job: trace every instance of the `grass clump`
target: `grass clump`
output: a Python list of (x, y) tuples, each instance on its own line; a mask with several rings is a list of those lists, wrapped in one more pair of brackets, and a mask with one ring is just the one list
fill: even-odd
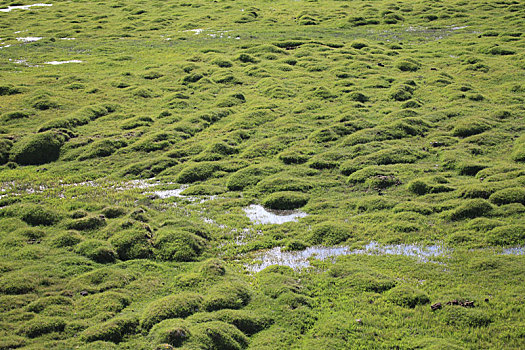
[(515, 140), (512, 154), (511, 155), (512, 160), (516, 161), (517, 162), (525, 162), (525, 136), (522, 136)]
[(411, 59), (405, 59), (397, 62), (395, 65), (400, 71), (407, 72), (414, 72), (420, 69), (421, 65), (420, 63)]
[(450, 215), (451, 220), (458, 221), (456, 220), (470, 219), (489, 214), (493, 209), (492, 205), (487, 201), (483, 199), (479, 198), (470, 200), (462, 204), (452, 211)]
[(12, 85), (1, 85), (0, 88), (0, 96), (7, 96), (11, 95), (20, 94), (21, 93), (21, 89)]
[(115, 261), (117, 254), (114, 249), (109, 242), (95, 239), (89, 239), (80, 243), (76, 246), (75, 251), (79, 254), (91, 259), (96, 262), (103, 263), (110, 263)]
[(490, 195), (489, 200), (493, 203), (498, 205), (502, 205), (514, 203), (520, 203), (525, 205), (525, 189), (521, 187), (511, 187), (513, 188), (508, 188), (497, 191)]
[(491, 244), (502, 245), (523, 245), (525, 242), (525, 225), (502, 225), (494, 228), (488, 232), (486, 236), (486, 240)]
[(38, 284), (38, 280), (34, 276), (10, 273), (8, 274), (4, 274), (0, 279), (0, 293), (5, 294), (14, 295), (25, 294), (31, 292), (37, 288)]
[(38, 131), (42, 132), (53, 129), (66, 129), (71, 130), (78, 126), (86, 125), (88, 123), (113, 112), (117, 109), (117, 106), (108, 104), (101, 104), (83, 108), (65, 117), (61, 118), (57, 118), (50, 121), (40, 126)]
[(78, 160), (83, 160), (96, 158), (107, 157), (111, 155), (121, 148), (127, 146), (126, 142), (118, 140), (101, 140), (93, 143), (79, 156)]
[(201, 348), (214, 349), (225, 349), (238, 350), (245, 349), (248, 345), (249, 342), (247, 337), (238, 329), (234, 326), (224, 322), (218, 321), (212, 321), (197, 324), (190, 328), (191, 335), (191, 339), (188, 345), (191, 349), (191, 344), (195, 344), (194, 346)]
[(63, 318), (55, 317), (38, 316), (33, 319), (27, 322), (19, 329), (18, 333), (27, 337), (31, 338), (35, 338), (49, 333), (56, 332), (62, 332), (66, 326), (66, 322)]
[(154, 254), (156, 258), (168, 261), (192, 261), (199, 257), (205, 246), (205, 240), (202, 238), (190, 232), (169, 227), (159, 230), (154, 240)]
[(1, 120), (5, 122), (9, 122), (15, 120), (27, 119), (31, 116), (28, 113), (19, 111), (15, 111), (17, 112), (12, 112), (4, 114), (1, 119)]
[(488, 123), (481, 119), (477, 118), (466, 118), (468, 119), (461, 120), (457, 123), (456, 123), (454, 128), (452, 131), (452, 135), (460, 137), (466, 137), (474, 135), (479, 134), (490, 129), (492, 127)]
[(412, 180), (408, 185), (408, 190), (413, 193), (417, 195), (424, 195), (430, 192), (431, 188), (431, 186), (424, 181), (422, 180)]
[(318, 244), (333, 245), (341, 243), (345, 241), (352, 236), (352, 232), (350, 227), (346, 224), (340, 222), (334, 221), (328, 221), (321, 223), (317, 224), (312, 227), (312, 231), (310, 237), (311, 242), (314, 244)]
[(251, 292), (245, 284), (238, 282), (219, 284), (212, 287), (203, 301), (203, 308), (207, 311), (214, 311), (224, 309), (238, 309), (247, 305), (251, 298)]
[(461, 327), (485, 327), (493, 322), (492, 317), (482, 310), (470, 308), (466, 308), (459, 306), (452, 306), (444, 309), (440, 311), (442, 319), (446, 324)]
[(215, 312), (207, 313), (199, 313), (192, 315), (189, 319), (189, 321), (198, 323), (214, 321), (221, 321), (235, 326), (246, 335), (250, 336), (259, 332), (269, 327), (273, 323), (273, 319), (267, 315), (260, 314), (259, 312), (251, 310), (238, 310), (224, 309)]
[(7, 163), (9, 161), (9, 157), (10, 151), (13, 145), (12, 141), (8, 139), (0, 139), (0, 165)]
[(155, 344), (168, 344), (175, 347), (180, 347), (186, 341), (190, 338), (191, 334), (189, 330), (189, 324), (185, 320), (178, 318), (173, 318), (164, 320), (159, 323), (155, 324), (151, 329), (148, 336), (151, 341)]
[(59, 222), (61, 218), (60, 214), (54, 210), (47, 208), (42, 205), (29, 204), (27, 205), (23, 205), (20, 209), (21, 219), (28, 224), (34, 226), (42, 225), (45, 226), (50, 226), (55, 224)]
[(87, 217), (82, 217), (78, 219), (75, 219), (67, 223), (66, 226), (69, 229), (73, 230), (84, 231), (95, 230), (100, 228), (106, 226), (106, 222), (105, 217), (101, 216), (85, 216)]
[(399, 286), (392, 289), (387, 293), (386, 298), (391, 302), (397, 305), (404, 307), (413, 308), (417, 306), (426, 304), (430, 302), (428, 295), (424, 292), (420, 290), (411, 287), (405, 286)]
[(185, 184), (205, 180), (211, 177), (220, 168), (217, 164), (210, 162), (204, 162), (200, 163), (192, 164), (187, 166), (181, 171), (177, 177), (177, 182)]
[(130, 298), (126, 295), (120, 292), (112, 291), (105, 291), (103, 292), (84, 296), (75, 303), (75, 310), (80, 317), (85, 318), (94, 317), (104, 312), (118, 313), (130, 304)]
[(270, 165), (251, 165), (234, 173), (228, 178), (227, 185), (228, 190), (235, 191), (243, 190), (246, 187), (255, 185), (265, 177), (272, 174), (276, 173), (279, 169), (278, 167)]
[(215, 258), (213, 258), (205, 261), (204, 261), (200, 267), (199, 272), (204, 276), (207, 278), (213, 278), (225, 275), (226, 271), (223, 261)]
[(151, 257), (153, 253), (152, 235), (149, 232), (140, 230), (124, 230), (117, 233), (109, 240), (113, 247), (114, 247), (119, 259), (123, 260), (138, 259), (143, 259)]
[(31, 303), (26, 307), (27, 311), (32, 312), (39, 313), (43, 311), (47, 308), (55, 305), (68, 306), (72, 306), (73, 304), (72, 299), (62, 296), (49, 296), (51, 297), (46, 297), (38, 299)]
[(91, 326), (85, 330), (80, 335), (81, 339), (86, 342), (105, 341), (117, 343), (123, 340), (124, 335), (136, 333), (139, 325), (139, 318), (133, 315), (128, 315), (124, 316), (119, 316), (105, 322)]
[(58, 159), (60, 154), (60, 150), (64, 143), (69, 138), (65, 134), (53, 131), (50, 131), (41, 133), (28, 135), (14, 144), (11, 150), (10, 158), (15, 162), (21, 165), (37, 165), (52, 162)]
[(203, 299), (199, 294), (184, 292), (186, 293), (181, 293), (167, 296), (159, 299), (149, 304), (143, 313), (140, 322), (141, 327), (146, 330), (150, 330), (154, 325), (166, 319), (175, 318), (184, 318), (196, 312), (200, 309)]
[(102, 211), (102, 213), (105, 217), (110, 219), (120, 217), (126, 214), (128, 212), (125, 208), (117, 206), (108, 206), (110, 207), (105, 207)]
[(310, 197), (306, 194), (288, 191), (284, 191), (282, 192), (276, 192), (269, 195), (263, 200), (263, 205), (268, 208), (272, 209), (281, 210), (287, 210), (296, 209), (304, 206), (308, 201)]

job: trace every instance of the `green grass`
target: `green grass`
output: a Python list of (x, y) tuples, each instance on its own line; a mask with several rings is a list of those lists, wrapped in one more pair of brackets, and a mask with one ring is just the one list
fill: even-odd
[[(523, 286), (523, 255), (502, 255), (503, 249), (524, 246), (525, 181), (524, 96), (525, 57), (524, 6), (516, 1), (336, 1), (208, 2), (127, 1), (121, 2), (56, 1), (51, 5), (0, 13), (0, 349), (143, 349), (181, 347), (187, 349), (343, 349), (391, 348), (404, 349), (524, 349)], [(245, 272), (256, 251), (277, 247), (299, 254), (306, 247), (343, 245), (358, 249), (373, 240), (385, 244), (444, 245), (451, 253), (428, 264), (402, 256), (353, 256), (320, 262), (312, 258), (312, 269), (299, 271), (274, 266), (256, 274)], [(299, 209), (309, 216), (281, 225), (252, 224), (242, 209), (258, 203), (271, 210)], [(181, 195), (162, 199), (154, 191), (178, 189)], [(474, 308), (445, 304), (455, 299), (474, 301)], [(24, 4), (0, 0), (0, 8)], [(43, 37), (35, 42), (21, 42), (21, 37)], [(430, 305), (440, 301), (444, 308), (432, 311)], [(54, 66), (45, 62), (81, 60)]]

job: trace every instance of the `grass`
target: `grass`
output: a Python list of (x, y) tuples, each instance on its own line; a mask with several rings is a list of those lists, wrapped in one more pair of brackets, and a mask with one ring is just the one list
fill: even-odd
[[(0, 12), (0, 260), (0, 349), (95, 349), (207, 348), (228, 349), (394, 348), (403, 349), (523, 348), (523, 255), (504, 255), (506, 248), (524, 247), (525, 144), (523, 116), (525, 60), (522, 3), (507, 1), (464, 2), (310, 1), (298, 3), (285, 0), (269, 2), (93, 2), (56, 0), (52, 5)], [(449, 253), (428, 262), (396, 255), (354, 255), (332, 260), (310, 259), (311, 268), (299, 271), (276, 265), (254, 274), (245, 271), (259, 251), (278, 247), (298, 256), (307, 247), (342, 245), (358, 250), (372, 241), (391, 246), (406, 244), (444, 246)], [(242, 209), (260, 203), (270, 210), (299, 210), (309, 215), (281, 225), (253, 224)], [(474, 301), (474, 308), (446, 304), (452, 300)], [(83, 62), (53, 65), (45, 62), (72, 60)], [(161, 190), (177, 190), (178, 196), (166, 197)], [(21, 42), (21, 37), (42, 37), (36, 42)], [(0, 8), (21, 4), (0, 0)], [(440, 301), (442, 309), (429, 308)]]

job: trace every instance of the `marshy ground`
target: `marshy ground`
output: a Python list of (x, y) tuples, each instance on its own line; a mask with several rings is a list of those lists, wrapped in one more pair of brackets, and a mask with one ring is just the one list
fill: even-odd
[(525, 262), (523, 254), (525, 239), (525, 4), (519, 1), (215, 1), (55, 1), (40, 4), (0, 1), (0, 349), (525, 349)]

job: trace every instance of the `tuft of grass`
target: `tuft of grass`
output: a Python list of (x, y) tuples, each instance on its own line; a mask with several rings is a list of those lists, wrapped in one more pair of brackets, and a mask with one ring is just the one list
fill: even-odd
[(419, 305), (423, 305), (429, 303), (430, 299), (426, 293), (422, 291), (408, 286), (400, 285), (388, 291), (386, 295), (387, 300), (397, 305), (404, 307), (413, 308)]
[(314, 244), (334, 245), (342, 243), (352, 236), (352, 230), (347, 224), (339, 222), (333, 221), (328, 221), (317, 224), (312, 227), (312, 231), (310, 237), (310, 241)]
[(203, 301), (203, 309), (207, 311), (214, 311), (224, 309), (238, 309), (247, 305), (251, 298), (251, 293), (249, 289), (245, 284), (238, 282), (232, 282), (230, 283), (218, 284), (212, 287)]
[(140, 325), (144, 330), (149, 330), (156, 324), (166, 319), (179, 318), (184, 318), (198, 311), (202, 305), (203, 299), (199, 294), (184, 292), (186, 293), (181, 293), (167, 296), (156, 300), (148, 305), (142, 314), (140, 321)]
[(51, 131), (41, 133), (28, 135), (14, 144), (10, 153), (10, 159), (21, 165), (37, 165), (52, 162), (58, 159), (60, 154), (60, 150), (64, 143), (69, 137), (65, 133)]
[(263, 200), (263, 205), (268, 208), (272, 209), (281, 210), (287, 210), (296, 209), (302, 207), (308, 203), (309, 197), (308, 195), (301, 193), (286, 191), (282, 192), (276, 192), (269, 195)]
[(56, 332), (62, 332), (66, 326), (66, 322), (63, 318), (55, 317), (38, 316), (33, 319), (26, 322), (18, 331), (18, 333), (25, 336), (30, 338), (34, 338), (39, 337), (46, 334)]
[(465, 202), (451, 212), (450, 215), (451, 220), (458, 221), (456, 220), (470, 219), (482, 216), (485, 216), (490, 213), (493, 209), (492, 205), (487, 201), (483, 199), (479, 198), (477, 199), (473, 199)]
[(110, 263), (115, 261), (117, 255), (114, 249), (109, 242), (101, 240), (93, 239), (88, 239), (78, 244), (75, 248), (75, 251), (79, 254), (100, 263)]

